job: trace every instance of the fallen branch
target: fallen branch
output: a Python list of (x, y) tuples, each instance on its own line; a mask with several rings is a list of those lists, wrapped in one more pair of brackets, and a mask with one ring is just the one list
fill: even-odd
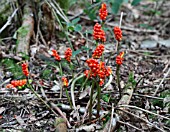
[(119, 121), (117, 122), (131, 127), (139, 131), (143, 131), (144, 130), (140, 129), (133, 125), (128, 123), (128, 122)]
[(164, 81), (166, 77), (167, 77), (170, 72), (170, 67), (167, 72), (164, 76), (160, 83), (155, 91), (153, 95), (154, 97), (156, 95), (161, 85)]
[(170, 118), (157, 114), (147, 110), (141, 108), (136, 106), (128, 105), (119, 105), (120, 108), (125, 107), (136, 109), (140, 110), (153, 115), (160, 117), (164, 119), (170, 120)]
[(119, 109), (120, 108), (116, 109), (126, 113), (127, 114), (136, 118), (146, 123), (148, 123), (147, 126), (149, 124), (151, 126), (163, 132), (164, 132), (164, 130), (158, 127), (154, 124), (145, 119), (142, 118), (136, 115), (125, 110)]
[(13, 18), (17, 12), (18, 11), (18, 7), (17, 9), (15, 9), (11, 16), (8, 18), (8, 20), (4, 26), (0, 29), (0, 33), (8, 26), (10, 25)]
[(13, 54), (5, 54), (3, 51), (1, 54), (2, 58), (8, 58), (13, 59), (19, 61), (23, 60), (22, 59), (21, 57), (17, 56), (16, 56)]

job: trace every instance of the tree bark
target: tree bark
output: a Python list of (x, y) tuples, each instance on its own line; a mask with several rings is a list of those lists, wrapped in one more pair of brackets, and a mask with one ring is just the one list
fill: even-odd
[(29, 52), (28, 53), (29, 48), (30, 40), (33, 35), (34, 31), (34, 22), (32, 6), (33, 4), (31, 3), (34, 3), (30, 0), (29, 2), (28, 0), (24, 3), (27, 5), (25, 5), (23, 10), (24, 12), (22, 25), (17, 31), (17, 45), (16, 52), (17, 54), (22, 53), (26, 54), (27, 56)]

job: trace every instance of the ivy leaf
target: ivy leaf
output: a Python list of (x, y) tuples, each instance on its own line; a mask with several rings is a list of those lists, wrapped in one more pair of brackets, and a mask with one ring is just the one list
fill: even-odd
[(81, 31), (82, 30), (82, 26), (79, 24), (75, 26), (74, 30), (77, 32)]
[(80, 48), (79, 50), (73, 51), (72, 56), (73, 54), (73, 57), (80, 53), (81, 52)]
[(133, 0), (131, 4), (131, 5), (135, 6), (140, 3), (141, 0)]
[(79, 17), (75, 19), (73, 19), (71, 23), (74, 25), (77, 24), (80, 19)]
[(115, 1), (112, 5), (112, 12), (113, 14), (117, 14), (119, 10), (120, 6), (120, 4), (116, 2)]
[(82, 46), (81, 48), (82, 50), (86, 50), (87, 51), (91, 49), (85, 46)]

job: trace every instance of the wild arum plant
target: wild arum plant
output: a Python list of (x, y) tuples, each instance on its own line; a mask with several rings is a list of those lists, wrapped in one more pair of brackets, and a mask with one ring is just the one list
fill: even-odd
[[(72, 84), (76, 82), (77, 81), (74, 80), (82, 78), (80, 77), (86, 77), (85, 81), (81, 87), (85, 85), (86, 81), (89, 80), (92, 84), (90, 96), (89, 115), (89, 121), (91, 121), (92, 115), (93, 98), (96, 98), (94, 95), (94, 88), (97, 88), (97, 115), (96, 117), (99, 118), (100, 107), (101, 91), (101, 90), (107, 82), (107, 78), (111, 77), (112, 71), (111, 67), (107, 66), (106, 65), (104, 57), (104, 53), (106, 38), (106, 34), (104, 30), (104, 26), (108, 13), (107, 8), (107, 6), (104, 2), (99, 10), (99, 16), (101, 21), (100, 25), (99, 22), (94, 25), (93, 32), (93, 38), (95, 41), (95, 49), (92, 54), (91, 58), (87, 59), (86, 61), (88, 68), (82, 75), (76, 78), (74, 78), (73, 73), (71, 57), (72, 57), (72, 52), (71, 48), (67, 48), (64, 54), (64, 58), (61, 58), (57, 51), (53, 49), (50, 53), (55, 59), (59, 63), (61, 79), (63, 83), (63, 88), (66, 88), (66, 95), (70, 104), (70, 107), (75, 109), (75, 103), (73, 95), (71, 95), (72, 97), (72, 103), (67, 89), (69, 85), (67, 77), (63, 77), (62, 69), (61, 64), (61, 60), (63, 59), (69, 63), (72, 71), (72, 75), (73, 79)], [(120, 66), (122, 65), (123, 61), (124, 52), (119, 52), (120, 41), (122, 40), (122, 32), (120, 28), (121, 27), (115, 27), (114, 30), (115, 38), (117, 41), (117, 50), (116, 65), (117, 63), (116, 71), (116, 75), (117, 85), (119, 89), (120, 95), (121, 97), (120, 82)], [(22, 86), (28, 84), (28, 86), (35, 95), (54, 113), (55, 113), (47, 103), (41, 98), (39, 96), (34, 90), (28, 80), (29, 80), (29, 73), (28, 66), (27, 62), (22, 64), (22, 69), (23, 73), (26, 77), (26, 79), (18, 81), (12, 82), (8, 85), (7, 86), (8, 88)], [(73, 91), (72, 89), (75, 85), (71, 85), (71, 92)]]

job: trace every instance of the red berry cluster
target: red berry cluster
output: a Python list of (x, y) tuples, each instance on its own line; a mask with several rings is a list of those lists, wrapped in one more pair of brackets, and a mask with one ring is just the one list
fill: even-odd
[(90, 67), (90, 71), (88, 70), (87, 69), (84, 73), (87, 78), (88, 76), (91, 77), (96, 77), (98, 75), (100, 79), (99, 85), (102, 86), (104, 83), (105, 78), (111, 74), (112, 72), (110, 67), (105, 67), (105, 63), (104, 62), (100, 62), (100, 65), (96, 59), (89, 59), (86, 61), (89, 67)]
[(71, 60), (72, 52), (71, 48), (67, 48), (67, 50), (65, 52), (65, 58), (69, 63)]
[(98, 72), (98, 77), (99, 75), (100, 79), (99, 85), (102, 86), (104, 83), (105, 78), (109, 76), (112, 72), (111, 68), (109, 67), (105, 67), (105, 62), (100, 62), (100, 68)]
[(12, 82), (5, 87), (7, 88), (14, 88), (20, 86), (24, 86), (27, 82), (27, 80), (25, 79), (21, 80), (16, 80), (10, 81)]
[(100, 57), (102, 54), (104, 50), (104, 46), (105, 45), (101, 44), (100, 45), (99, 44), (93, 53), (92, 57), (95, 58), (100, 58)]
[(27, 76), (29, 76), (28, 65), (27, 63), (24, 63), (20, 66), (22, 66), (22, 70), (24, 75)]
[(100, 10), (99, 11), (99, 15), (101, 20), (105, 20), (108, 14), (107, 7), (105, 3), (104, 2), (101, 6)]
[(122, 39), (122, 32), (120, 28), (118, 27), (114, 27), (114, 31), (115, 37), (117, 41), (121, 41)]
[(52, 50), (52, 57), (53, 55), (58, 62), (59, 60), (60, 62), (61, 58), (58, 54), (56, 50)]
[(101, 25), (97, 23), (96, 23), (93, 30), (93, 34), (94, 40), (98, 40), (104, 42), (106, 41), (105, 33), (104, 30), (101, 29)]
[(62, 77), (63, 85), (67, 87), (68, 87), (68, 81), (66, 77)]
[(92, 76), (96, 76), (98, 72), (99, 66), (98, 61), (95, 59), (91, 59), (93, 58), (89, 59), (86, 61), (86, 62), (90, 68), (90, 78)]
[(124, 57), (123, 59), (124, 53), (125, 52), (120, 52), (120, 53), (116, 58), (116, 63), (119, 65), (121, 65), (123, 61)]

